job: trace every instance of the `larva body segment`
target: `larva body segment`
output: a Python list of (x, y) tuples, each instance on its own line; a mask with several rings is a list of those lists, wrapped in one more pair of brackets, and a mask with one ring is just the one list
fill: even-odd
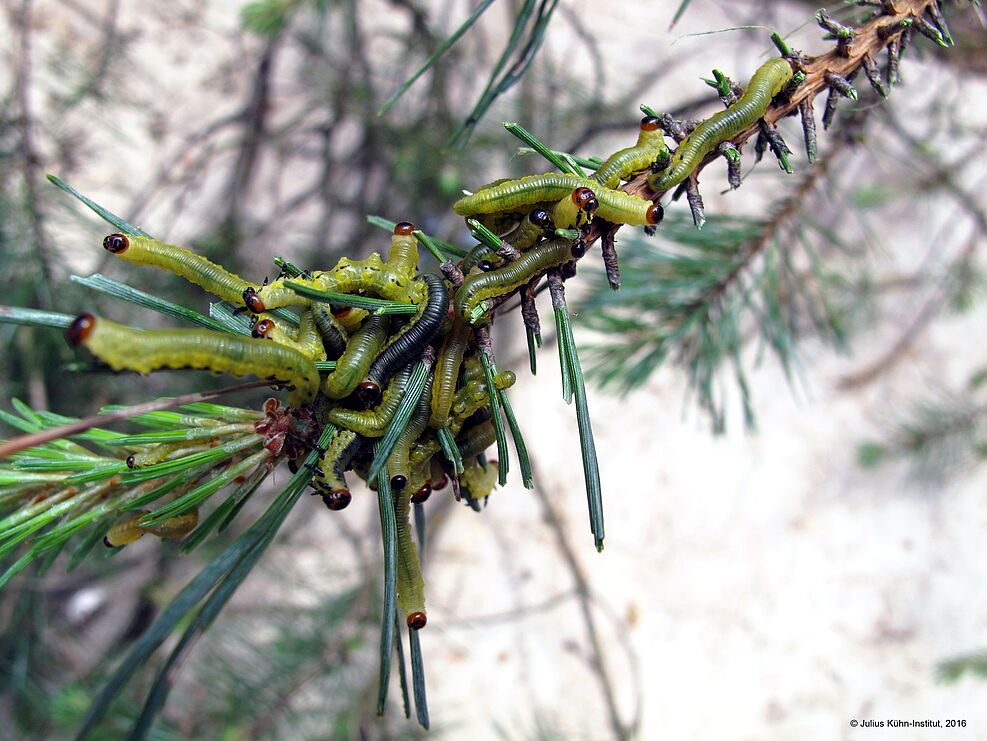
[(426, 620), (424, 593), (424, 582), (415, 544), (411, 535), (410, 512), (411, 498), (414, 492), (411, 487), (407, 486), (399, 490), (395, 490), (393, 494), (396, 529), (396, 548), (397, 552), (396, 587), (398, 602), (409, 627), (416, 630), (424, 627)]
[(666, 191), (685, 181), (711, 151), (721, 143), (738, 135), (762, 118), (774, 97), (786, 86), (793, 76), (793, 69), (788, 60), (779, 57), (768, 60), (753, 75), (750, 82), (738, 100), (727, 108), (702, 121), (691, 134), (684, 139), (674, 153), (668, 168), (648, 178), (649, 185), (653, 191)]
[(427, 299), (419, 305), (419, 311), (386, 346), (379, 354), (370, 367), (365, 383), (375, 384), (378, 390), (398, 369), (419, 357), (424, 349), (435, 337), (441, 329), (448, 312), (449, 297), (445, 282), (439, 275), (425, 274), (420, 279), (426, 285)]
[(534, 276), (551, 268), (559, 266), (572, 259), (571, 243), (564, 239), (555, 239), (540, 245), (525, 253), (517, 260), (497, 270), (468, 276), (455, 295), (455, 312), (467, 324), (476, 324), (482, 317), (486, 310), (482, 305), (487, 299), (508, 295), (518, 288), (528, 283)]
[(518, 225), (515, 229), (504, 238), (505, 241), (519, 251), (526, 251), (536, 244), (539, 239), (549, 234), (555, 226), (548, 211), (540, 206), (536, 206)]
[(149, 514), (149, 510), (138, 510), (127, 513), (107, 531), (102, 542), (108, 547), (117, 548), (133, 543), (148, 533), (164, 539), (170, 539), (183, 537), (195, 529), (199, 521), (198, 509), (196, 508), (154, 524), (146, 525), (141, 525), (140, 521)]
[(273, 342), (236, 335), (199, 329), (145, 330), (127, 327), (108, 320), (84, 314), (77, 318), (67, 332), (70, 343), (85, 347), (114, 370), (130, 370), (145, 374), (161, 368), (188, 368), (209, 370), (238, 376), (252, 375), (290, 384), (294, 388), (289, 395), (289, 402), (296, 407), (313, 401), (319, 389), (319, 374), (312, 360), (296, 350)]
[(311, 307), (316, 330), (321, 339), (324, 350), (328, 359), (337, 359), (345, 351), (349, 335), (337, 318), (333, 316), (329, 306), (320, 302), (314, 302)]
[(198, 507), (156, 523), (143, 526), (146, 532), (163, 539), (173, 539), (183, 537), (194, 530), (199, 521), (199, 514)]
[(648, 169), (667, 150), (658, 119), (653, 117), (645, 117), (641, 122), (637, 141), (634, 146), (619, 150), (609, 157), (590, 177), (608, 188), (617, 188), (622, 180), (626, 179), (634, 172)]
[(437, 428), (446, 426), (447, 424), (462, 360), (472, 333), (472, 328), (457, 315), (453, 320), (452, 326), (439, 349), (434, 371), (429, 425)]
[(414, 235), (414, 225), (408, 222), (400, 222), (395, 226), (386, 263), (389, 269), (410, 279), (414, 278), (418, 264), (419, 256), (417, 239)]
[(332, 399), (341, 399), (349, 395), (355, 390), (357, 385), (366, 374), (377, 355), (386, 342), (390, 321), (389, 316), (373, 314), (368, 317), (361, 328), (350, 340), (345, 351), (337, 361), (336, 369), (325, 378), (322, 385), (324, 393)]
[(418, 439), (426, 429), (430, 411), (431, 387), (431, 378), (429, 378), (414, 410), (405, 428), (398, 437), (387, 460), (387, 469), (391, 478), (390, 482), (393, 489), (397, 491), (406, 488), (411, 478), (410, 452), (412, 448)]
[(465, 461), (480, 454), (496, 442), (496, 433), (492, 421), (487, 421), (463, 431), (459, 437), (458, 442), (462, 459)]
[(576, 188), (585, 187), (594, 192), (600, 204), (597, 215), (612, 223), (639, 226), (654, 224), (649, 218), (651, 202), (625, 192), (604, 187), (593, 180), (566, 173), (545, 173), (508, 181), (487, 189), (482, 189), (472, 195), (460, 199), (452, 206), (456, 213), (466, 216), (512, 210), (544, 201), (558, 202), (571, 194)]
[(140, 525), (140, 520), (150, 512), (146, 510), (136, 510), (125, 515), (110, 527), (103, 539), (104, 545), (111, 548), (118, 548), (137, 541), (146, 533), (145, 528)]
[(209, 260), (203, 256), (184, 248), (163, 243), (148, 237), (116, 233), (103, 239), (103, 245), (106, 250), (129, 262), (161, 268), (180, 276), (226, 301), (236, 304), (241, 303), (245, 289), (257, 287)]
[(341, 407), (334, 408), (328, 412), (328, 420), (338, 426), (355, 432), (364, 437), (376, 438), (384, 435), (405, 391), (412, 369), (408, 366), (396, 372), (384, 390), (381, 402), (375, 409), (358, 411)]
[(496, 461), (488, 462), (486, 469), (476, 461), (471, 464), (465, 466), (465, 470), (460, 476), (460, 486), (462, 494), (467, 500), (478, 501), (489, 497), (498, 479), (498, 465)]
[(353, 458), (359, 450), (361, 442), (357, 434), (351, 430), (341, 429), (333, 436), (320, 460), (319, 471), (313, 478), (311, 484), (314, 489), (322, 495), (328, 507), (335, 510), (346, 508), (351, 498), (345, 476), (345, 472)]
[(256, 295), (260, 302), (261, 311), (286, 306), (307, 306), (312, 300), (297, 293), (286, 284), (286, 280), (315, 290), (351, 294), (369, 294), (383, 299), (411, 303), (419, 303), (425, 287), (406, 275), (390, 269), (381, 259), (377, 253), (372, 253), (367, 259), (355, 261), (342, 256), (334, 268), (328, 271), (316, 274), (311, 278), (300, 277), (276, 280), (256, 290)]

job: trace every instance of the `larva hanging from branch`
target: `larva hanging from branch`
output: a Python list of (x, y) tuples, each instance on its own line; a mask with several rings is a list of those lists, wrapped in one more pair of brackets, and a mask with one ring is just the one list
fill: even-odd
[(785, 58), (777, 57), (767, 61), (755, 72), (746, 88), (737, 101), (724, 110), (702, 121), (680, 144), (673, 154), (669, 168), (648, 177), (649, 188), (657, 192), (666, 191), (685, 181), (708, 154), (720, 144), (738, 135), (762, 118), (771, 102), (791, 81), (795, 70), (794, 63)]

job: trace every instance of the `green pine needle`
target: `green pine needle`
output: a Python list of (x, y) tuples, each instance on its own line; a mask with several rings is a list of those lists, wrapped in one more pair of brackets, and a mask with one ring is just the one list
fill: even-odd
[(482, 0), (475, 10), (459, 28), (436, 48), (434, 52), (429, 56), (425, 63), (388, 98), (378, 112), (378, 116), (387, 113), (390, 109), (417, 80), (462, 37), (492, 4), (494, 0)]
[(139, 290), (128, 285), (97, 273), (86, 277), (71, 275), (70, 280), (86, 287), (112, 296), (197, 325), (212, 330), (223, 332), (231, 331), (228, 325), (188, 308)]
[(378, 314), (399, 315), (406, 315), (415, 314), (419, 308), (414, 304), (400, 302), (327, 291), (322, 291), (291, 281), (285, 281), (285, 285), (301, 295), (321, 301), (343, 306), (362, 308)]
[(499, 457), (498, 481), (501, 486), (506, 484), (510, 461), (503, 421), (501, 414), (498, 391), (494, 381), (495, 365), (491, 357), (485, 352), (481, 350), (479, 356), (484, 370), (491, 413), (496, 436), (498, 459)]
[(118, 230), (124, 233), (151, 238), (151, 235), (114, 214), (87, 197), (52, 174), (46, 174), (47, 179), (58, 188), (73, 196)]

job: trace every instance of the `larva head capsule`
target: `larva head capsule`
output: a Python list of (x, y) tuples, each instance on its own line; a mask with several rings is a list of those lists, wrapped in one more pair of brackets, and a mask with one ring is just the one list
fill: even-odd
[(78, 316), (72, 323), (66, 331), (66, 338), (69, 344), (73, 346), (78, 346), (84, 342), (91, 334), (95, 327), (96, 321), (95, 317), (87, 312)]
[(391, 477), (390, 483), (393, 490), (399, 491), (404, 489), (407, 485), (407, 479), (404, 475), (398, 474)]
[(396, 235), (410, 235), (415, 231), (415, 227), (412, 223), (408, 222), (400, 222), (395, 225), (393, 232)]
[(328, 509), (335, 511), (345, 509), (350, 503), (352, 499), (351, 493), (345, 489), (338, 489), (322, 495), (322, 499)]
[(660, 129), (660, 121), (657, 117), (651, 116), (647, 116), (641, 119), (640, 126), (641, 131), (654, 131)]
[(251, 336), (255, 338), (266, 338), (275, 328), (275, 324), (273, 320), (265, 318), (255, 323), (251, 331)]
[(423, 486), (411, 495), (410, 501), (415, 504), (421, 504), (428, 500), (432, 491), (431, 486), (427, 481)]
[(121, 233), (114, 233), (104, 238), (102, 244), (104, 249), (114, 254), (120, 254), (127, 250), (130, 245), (127, 236)]
[(382, 391), (380, 385), (373, 381), (364, 381), (356, 387), (355, 394), (361, 403), (367, 408), (373, 407), (380, 403), (382, 396)]
[(245, 306), (252, 312), (256, 314), (262, 313), (266, 311), (266, 307), (264, 303), (258, 295), (256, 289), (249, 287), (244, 290), (242, 295)]
[(406, 620), (408, 627), (416, 631), (424, 628), (427, 622), (427, 617), (425, 613), (421, 612), (415, 612), (408, 615)]
[(646, 218), (648, 225), (656, 225), (660, 224), (664, 216), (664, 208), (658, 203), (653, 203), (648, 209), (646, 213)]
[(599, 203), (594, 192), (590, 189), (586, 187), (579, 187), (572, 192), (571, 199), (579, 209), (591, 215), (595, 213), (599, 207)]
[(572, 244), (571, 249), (571, 253), (574, 258), (581, 258), (585, 254), (586, 250), (585, 242), (581, 239), (576, 239)]
[(482, 260), (476, 265), (480, 270), (484, 272), (489, 272), (495, 269), (496, 266), (489, 260)]

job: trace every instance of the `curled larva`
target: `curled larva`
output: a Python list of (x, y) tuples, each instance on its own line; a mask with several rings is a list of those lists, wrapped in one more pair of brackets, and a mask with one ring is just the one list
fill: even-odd
[(427, 298), (419, 307), (418, 313), (387, 344), (372, 363), (366, 377), (358, 386), (357, 393), (366, 406), (370, 406), (379, 402), (382, 386), (397, 370), (419, 357), (424, 349), (438, 334), (448, 313), (449, 297), (445, 282), (439, 275), (425, 274), (420, 278), (427, 286)]
[(361, 328), (351, 338), (344, 352), (337, 361), (336, 369), (325, 377), (323, 384), (323, 392), (332, 399), (342, 399), (353, 392), (386, 342), (390, 325), (390, 316), (373, 314), (368, 317)]
[(239, 376), (250, 375), (291, 384), (292, 390), (288, 398), (291, 404), (296, 406), (312, 402), (318, 391), (320, 379), (314, 361), (296, 350), (273, 342), (207, 330), (189, 329), (163, 330), (146, 330), (131, 328), (88, 314), (83, 314), (76, 318), (65, 334), (71, 345), (84, 347), (115, 370), (130, 370), (145, 374), (160, 368), (189, 368), (210, 370)]
[(673, 154), (669, 167), (658, 173), (651, 175), (647, 180), (653, 191), (666, 191), (685, 181), (711, 151), (721, 143), (738, 135), (763, 117), (773, 98), (786, 86), (793, 76), (793, 67), (786, 58), (772, 58), (760, 66), (739, 99), (726, 109), (704, 120), (680, 144)]
[(411, 374), (412, 369), (410, 365), (397, 372), (390, 380), (384, 390), (380, 404), (373, 409), (355, 410), (342, 407), (335, 407), (328, 412), (328, 420), (339, 427), (351, 430), (364, 437), (374, 438), (383, 436), (399, 404)]
[(622, 179), (626, 179), (634, 172), (647, 169), (664, 153), (667, 157), (667, 151), (659, 121), (656, 117), (649, 116), (641, 119), (638, 139), (634, 146), (619, 150), (605, 160), (591, 177), (608, 188), (616, 188)]
[(359, 450), (361, 442), (357, 434), (350, 430), (343, 429), (337, 431), (330, 441), (321, 457), (318, 471), (311, 481), (311, 486), (321, 495), (326, 506), (331, 510), (340, 510), (348, 506), (352, 498), (345, 477), (345, 472)]

